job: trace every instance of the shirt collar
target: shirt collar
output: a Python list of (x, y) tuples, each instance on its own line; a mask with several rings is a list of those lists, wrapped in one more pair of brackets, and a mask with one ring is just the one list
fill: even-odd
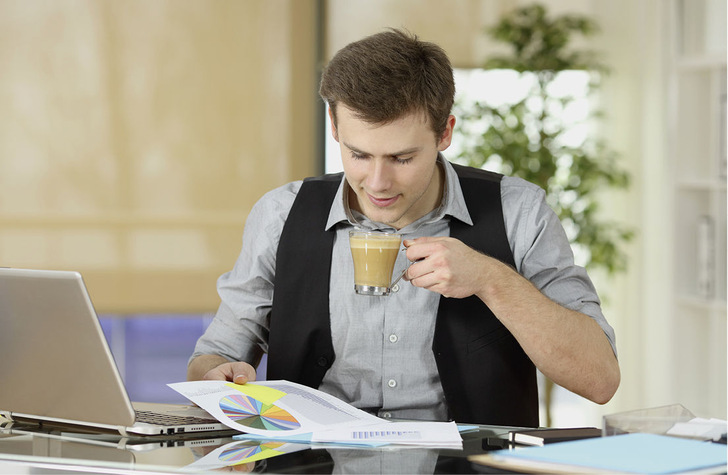
[[(417, 224), (436, 221), (449, 216), (469, 225), (473, 224), (465, 202), (458, 177), (453, 167), (440, 153), (437, 162), (445, 170), (445, 188), (441, 204), (438, 208), (424, 216), (408, 227)], [(376, 227), (376, 225), (357, 212), (350, 209), (348, 204), (349, 186), (344, 174), (331, 207), (325, 230), (329, 230), (338, 223), (345, 222), (352, 226), (361, 227)]]

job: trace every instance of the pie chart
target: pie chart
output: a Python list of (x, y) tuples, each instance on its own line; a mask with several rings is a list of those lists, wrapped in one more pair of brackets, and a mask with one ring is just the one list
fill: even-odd
[(280, 443), (271, 442), (260, 444), (253, 442), (245, 442), (227, 449), (219, 455), (219, 460), (230, 465), (243, 463), (259, 459), (267, 458), (278, 455), (282, 453), (275, 450), (284, 444)]
[(276, 431), (281, 430), (292, 430), (300, 428), (300, 423), (287, 411), (273, 404), (265, 404), (258, 400), (249, 396), (242, 394), (234, 394), (221, 398), (219, 404), (222, 411), (228, 418), (237, 423), (244, 426), (256, 429)]

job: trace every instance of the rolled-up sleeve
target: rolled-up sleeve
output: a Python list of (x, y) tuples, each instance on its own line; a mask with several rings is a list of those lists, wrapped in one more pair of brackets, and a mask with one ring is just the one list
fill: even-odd
[(221, 302), (213, 320), (205, 332), (198, 340), (190, 360), (204, 354), (215, 354), (232, 361), (254, 362), (259, 354), (267, 351), (270, 312), (273, 298), (276, 253), (283, 226), (301, 184), (301, 181), (290, 183), (267, 193), (253, 206), (245, 224), (241, 251), (232, 270), (219, 277), (217, 287)]
[(544, 191), (535, 185), (515, 177), (504, 177), (502, 184), (502, 203), (506, 229), (518, 272), (530, 281), (547, 297), (565, 307), (585, 314), (594, 319), (604, 331), (616, 355), (616, 341), (614, 331), (602, 313), (600, 301), (596, 290), (585, 269), (575, 264), (573, 252), (565, 231), (557, 215), (547, 204)]

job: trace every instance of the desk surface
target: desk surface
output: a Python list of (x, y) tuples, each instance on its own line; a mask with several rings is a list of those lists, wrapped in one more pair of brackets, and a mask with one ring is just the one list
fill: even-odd
[[(183, 438), (173, 439), (127, 439), (116, 436), (93, 436), (0, 423), (0, 473), (36, 473), (39, 467), (46, 473), (88, 472), (92, 473), (167, 472), (205, 473), (214, 467), (196, 468), (191, 465), (228, 443), (242, 443), (229, 436), (198, 439)], [(463, 449), (398, 448), (392, 446), (368, 449), (345, 447), (325, 447), (297, 446), (299, 450), (244, 464), (231, 466), (221, 462), (218, 468), (222, 470), (276, 473), (478, 473), (483, 469), (468, 461), (467, 456), (507, 447), (506, 436), (511, 427), (481, 426), (479, 430), (463, 433)], [(247, 442), (248, 447), (242, 447), (249, 453), (256, 450), (258, 444)]]

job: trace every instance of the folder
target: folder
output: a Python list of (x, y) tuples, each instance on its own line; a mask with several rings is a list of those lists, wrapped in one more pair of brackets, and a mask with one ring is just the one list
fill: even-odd
[(724, 471), (727, 461), (725, 445), (716, 443), (654, 434), (633, 433), (628, 434), (555, 443), (539, 447), (528, 447), (511, 450), (501, 450), (468, 458), (473, 462), (507, 470), (522, 471), (580, 473), (617, 472), (651, 474), (661, 474), (687, 472), (722, 467)]

